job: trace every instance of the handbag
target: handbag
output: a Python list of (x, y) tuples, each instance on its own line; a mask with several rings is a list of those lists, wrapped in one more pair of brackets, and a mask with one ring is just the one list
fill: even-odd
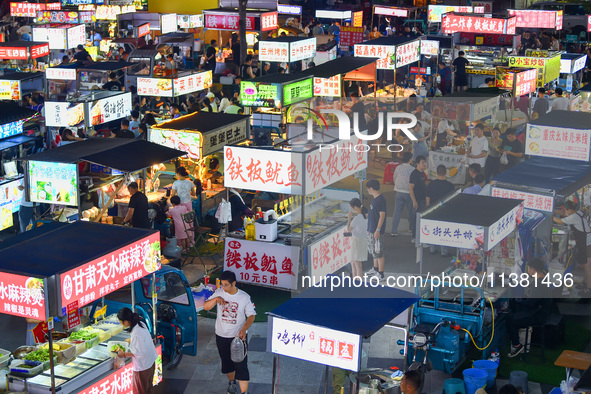
[(505, 165), (507, 165), (509, 163), (508, 158), (506, 152), (503, 152), (503, 153), (500, 158), (500, 164)]

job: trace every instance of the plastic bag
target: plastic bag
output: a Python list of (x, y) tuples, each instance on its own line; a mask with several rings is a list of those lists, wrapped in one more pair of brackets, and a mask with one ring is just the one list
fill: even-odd
[(247, 347), (246, 342), (239, 338), (240, 337), (235, 337), (232, 342), (231, 345), (231, 359), (232, 361), (237, 363), (243, 361), (247, 354)]
[(226, 199), (222, 199), (222, 201), (219, 205), (215, 214), (215, 218), (217, 219), (220, 224), (224, 224), (228, 223), (231, 219), (231, 204), (230, 202), (225, 200)]
[(506, 152), (503, 152), (503, 153), (500, 158), (500, 164), (505, 165), (507, 165), (509, 163), (508, 158)]

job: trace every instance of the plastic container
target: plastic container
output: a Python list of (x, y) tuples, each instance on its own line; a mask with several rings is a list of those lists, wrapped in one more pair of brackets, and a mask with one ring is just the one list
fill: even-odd
[(62, 343), (54, 343), (60, 347), (60, 351), (54, 351), (54, 354), (56, 354), (58, 363), (62, 364), (66, 364), (74, 360), (77, 355), (76, 347), (72, 344)]
[[(28, 378), (35, 376), (43, 372), (43, 363), (36, 361), (14, 360), (10, 367), (10, 373), (16, 376)], [(30, 367), (23, 367), (24, 364)]]
[(466, 390), (466, 394), (474, 394), (477, 390), (486, 386), (488, 375), (486, 371), (480, 369), (474, 368), (463, 370), (464, 383)]
[(113, 346), (118, 345), (122, 346), (124, 348), (124, 352), (128, 352), (129, 350), (129, 345), (127, 342), (121, 341), (109, 341), (107, 344), (107, 348), (111, 357), (117, 357), (117, 352), (114, 352), (111, 350)]
[(79, 355), (87, 350), (85, 341), (72, 340), (68, 338), (58, 341), (61, 344), (69, 344), (73, 345), (76, 349), (76, 355)]
[(0, 356), (0, 369), (3, 368), (5, 368), (8, 364), (10, 360), (11, 352), (7, 350), (0, 348), (0, 354), (2, 354), (2, 356)]
[(485, 360), (477, 360), (473, 362), (473, 368), (480, 369), (487, 372), (488, 375), (486, 384), (486, 388), (492, 388), (495, 383), (497, 373), (498, 365), (495, 361)]

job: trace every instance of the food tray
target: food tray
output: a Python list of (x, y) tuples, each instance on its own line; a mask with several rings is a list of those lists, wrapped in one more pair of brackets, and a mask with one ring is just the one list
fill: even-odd
[(111, 357), (117, 357), (117, 353), (112, 351), (111, 350), (113, 345), (120, 345), (124, 348), (124, 352), (128, 352), (129, 350), (129, 345), (127, 342), (121, 341), (109, 341), (107, 344), (107, 350), (108, 350)]
[[(10, 373), (16, 376), (28, 378), (35, 376), (43, 372), (43, 363), (35, 361), (14, 360), (10, 367)], [(32, 368), (27, 368), (21, 367), (24, 365), (32, 366)]]
[(2, 354), (2, 356), (0, 356), (0, 369), (3, 368), (5, 368), (8, 364), (10, 360), (11, 352), (7, 350), (0, 348), (0, 354)]
[(98, 328), (95, 326), (92, 327), (95, 329), (94, 331), (98, 332), (99, 336), (99, 342), (104, 342), (111, 338), (112, 334), (111, 333), (111, 329), (109, 328)]
[(86, 349), (90, 349), (97, 345), (101, 342), (100, 340), (100, 336), (98, 336), (90, 340), (85, 341), (85, 345)]
[(72, 344), (62, 343), (55, 343), (60, 347), (60, 351), (54, 351), (58, 359), (58, 363), (62, 364), (66, 364), (72, 361), (77, 355), (77, 350), (76, 346)]
[(115, 336), (123, 331), (123, 326), (120, 324), (113, 323), (109, 322), (102, 322), (98, 324), (93, 326), (94, 328), (104, 330), (108, 330), (110, 333), (111, 337)]
[(83, 341), (77, 341), (71, 340), (68, 338), (57, 342), (60, 343), (70, 344), (76, 347), (76, 355), (79, 355), (87, 350), (86, 347), (86, 343)]

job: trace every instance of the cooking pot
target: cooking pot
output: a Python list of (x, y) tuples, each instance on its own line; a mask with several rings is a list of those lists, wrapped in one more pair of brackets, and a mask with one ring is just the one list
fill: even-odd
[[(351, 392), (357, 392), (357, 376), (359, 376), (359, 389), (365, 389), (367, 394), (374, 394), (373, 389), (376, 393), (393, 394), (401, 394), (400, 385), (400, 381), (396, 381), (391, 378), (392, 371), (378, 368), (369, 368), (367, 369), (363, 369), (357, 374), (353, 374), (349, 375)], [(374, 389), (375, 385), (379, 383), (379, 389)]]

